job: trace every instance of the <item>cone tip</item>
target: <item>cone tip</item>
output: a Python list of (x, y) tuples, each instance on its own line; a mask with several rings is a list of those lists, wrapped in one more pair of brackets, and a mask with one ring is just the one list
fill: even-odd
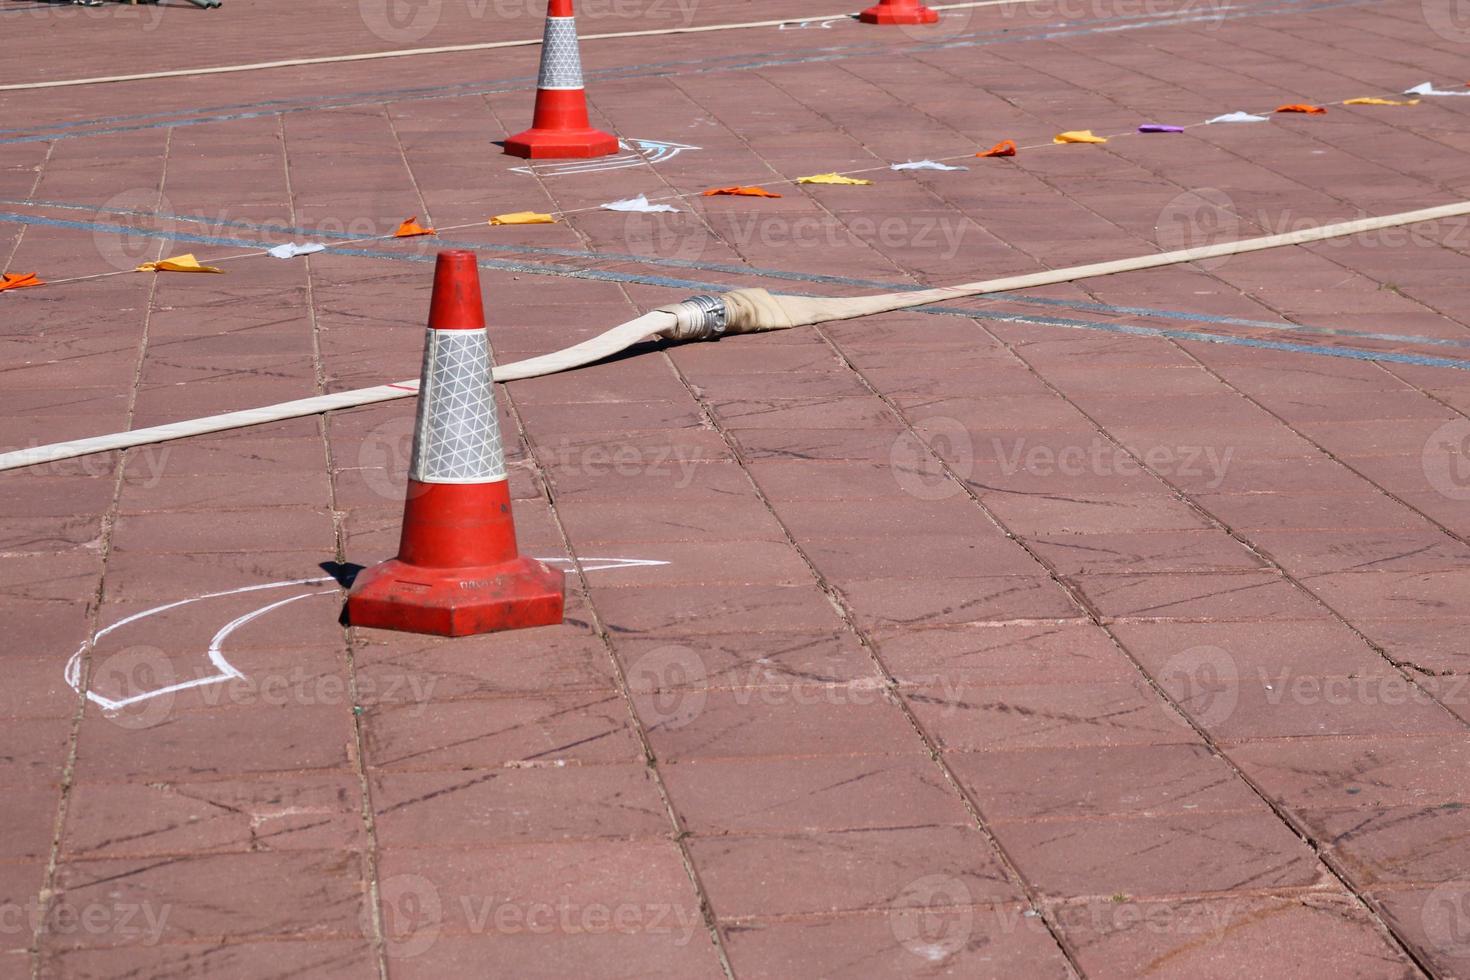
[(469, 250), (446, 250), (438, 252), (428, 322), (428, 328), (439, 330), (470, 329), (483, 329), (485, 325), (476, 254)]

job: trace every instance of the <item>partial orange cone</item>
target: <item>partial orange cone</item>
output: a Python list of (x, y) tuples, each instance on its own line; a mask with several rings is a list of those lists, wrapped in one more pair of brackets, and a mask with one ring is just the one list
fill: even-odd
[(924, 25), (937, 23), (940, 18), (939, 12), (926, 6), (919, 0), (880, 0), (877, 4), (859, 13), (859, 20), (864, 23), (882, 25)]
[(541, 159), (587, 158), (613, 154), (620, 148), (617, 138), (590, 125), (586, 102), (572, 0), (549, 0), (532, 127), (507, 139), (504, 145), (505, 152), (518, 157)]
[(450, 636), (459, 636), (559, 623), (563, 620), (564, 574), (518, 552), (502, 446), (500, 438), (476, 259), (473, 251), (441, 251), (437, 258), (400, 545), (397, 558), (358, 573), (346, 605), (351, 625)]

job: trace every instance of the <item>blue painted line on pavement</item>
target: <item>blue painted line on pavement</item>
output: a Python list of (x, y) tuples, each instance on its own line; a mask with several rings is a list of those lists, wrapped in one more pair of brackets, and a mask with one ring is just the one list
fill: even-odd
[[(512, 245), (444, 239), (438, 241), (444, 247), (517, 254), (546, 255), (590, 261), (615, 261), (813, 284), (835, 285), (895, 291), (916, 291), (929, 286), (822, 274), (810, 274), (723, 263), (601, 251), (595, 252), (548, 246)], [(1026, 296), (1000, 292), (988, 294), (984, 299), (1127, 316), (1175, 320), (1221, 326), (1240, 326), (1255, 329), (1294, 332), (1430, 346), (1470, 348), (1470, 338), (1464, 339), (1350, 330), (1136, 306), (1121, 306), (1085, 301)], [(65, 210), (145, 217), (152, 219), (233, 228), (295, 240), (299, 237), (361, 241), (361, 235), (288, 226), (283, 223), (272, 224), (159, 213), (125, 209), (108, 209), (50, 201), (20, 201), (0, 199), (0, 204), (43, 207)], [(265, 243), (249, 242), (263, 248)]]
[[(83, 126), (88, 123), (66, 123), (50, 128), (54, 131), (0, 139), (0, 144), (39, 142), (222, 122), (242, 121), (266, 116), (383, 104), (385, 94), (395, 102), (417, 101), (463, 95), (494, 94), (529, 89), (536, 79), (528, 75), (491, 83), (463, 83), (384, 93), (351, 94), (338, 99), (283, 105), (278, 101), (244, 105), (240, 112), (219, 112), (191, 118), (108, 127), (80, 132), (54, 132), (62, 127)], [(1379, 0), (1331, 0), (1314, 3), (1292, 0), (1282, 5), (1190, 15), (1186, 10), (1163, 18), (1143, 19), (1126, 15), (1073, 22), (1063, 29), (1026, 32), (1005, 30), (980, 32), (943, 41), (916, 44), (907, 51), (932, 51), (1087, 36), (1129, 30), (1323, 10), (1375, 3)], [(746, 56), (718, 56), (693, 60), (641, 64), (589, 72), (585, 76), (594, 79), (633, 78), (738, 71), (845, 60), (873, 53), (891, 53), (893, 49), (887, 45), (867, 44), (808, 49), (817, 53), (799, 57), (773, 57), (730, 64), (713, 63)]]
[[(1001, 322), (1013, 322), (1262, 349), (1349, 359), (1470, 370), (1470, 361), (1404, 353), (1376, 351), (1345, 347), (1324, 347), (1178, 330), (1042, 316), (995, 314), (948, 307), (920, 307), (913, 311)], [(480, 258), (481, 268), (620, 283), (651, 285), (697, 291), (721, 291), (729, 287), (725, 284), (549, 265)], [(222, 236), (153, 232), (110, 223), (79, 221), (0, 212), (0, 219), (22, 224), (97, 232), (141, 234), (147, 237), (198, 244), (258, 248), (260, 242)], [(329, 253), (396, 261), (431, 262), (435, 256), (336, 246), (327, 247)]]

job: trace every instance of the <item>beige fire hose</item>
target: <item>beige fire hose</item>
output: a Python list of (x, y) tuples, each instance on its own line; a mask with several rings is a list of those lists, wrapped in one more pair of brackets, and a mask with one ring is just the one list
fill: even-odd
[[(1284, 246), (1304, 244), (1405, 225), (1470, 214), (1470, 201), (1383, 216), (1359, 219), (1285, 233), (954, 286), (850, 298), (804, 297), (773, 294), (760, 288), (741, 288), (716, 296), (699, 296), (647, 313), (570, 348), (493, 368), (495, 381), (504, 382), (554, 374), (603, 360), (652, 335), (675, 341), (718, 339), (722, 335), (781, 329), (864, 316), (983, 295), (1192, 262)], [(0, 454), (0, 471), (415, 396), (419, 382), (415, 379), (112, 434), (45, 445)]]

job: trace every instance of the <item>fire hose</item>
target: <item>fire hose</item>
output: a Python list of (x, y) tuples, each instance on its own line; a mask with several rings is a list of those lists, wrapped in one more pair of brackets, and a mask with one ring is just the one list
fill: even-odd
[[(985, 295), (1187, 263), (1293, 245), (1300, 245), (1395, 227), (1470, 214), (1470, 202), (1461, 202), (1385, 216), (1369, 217), (1290, 232), (951, 286), (857, 297), (808, 297), (774, 294), (760, 288), (739, 288), (717, 296), (701, 295), (651, 311), (588, 340), (559, 351), (494, 367), (494, 380), (501, 383), (555, 374), (594, 363), (616, 354), (651, 336), (678, 342), (714, 340), (726, 335), (775, 330), (849, 319)], [(417, 395), (418, 380), (411, 380), (329, 394), (140, 429), (22, 449), (0, 454), (0, 471), (357, 407)]]

